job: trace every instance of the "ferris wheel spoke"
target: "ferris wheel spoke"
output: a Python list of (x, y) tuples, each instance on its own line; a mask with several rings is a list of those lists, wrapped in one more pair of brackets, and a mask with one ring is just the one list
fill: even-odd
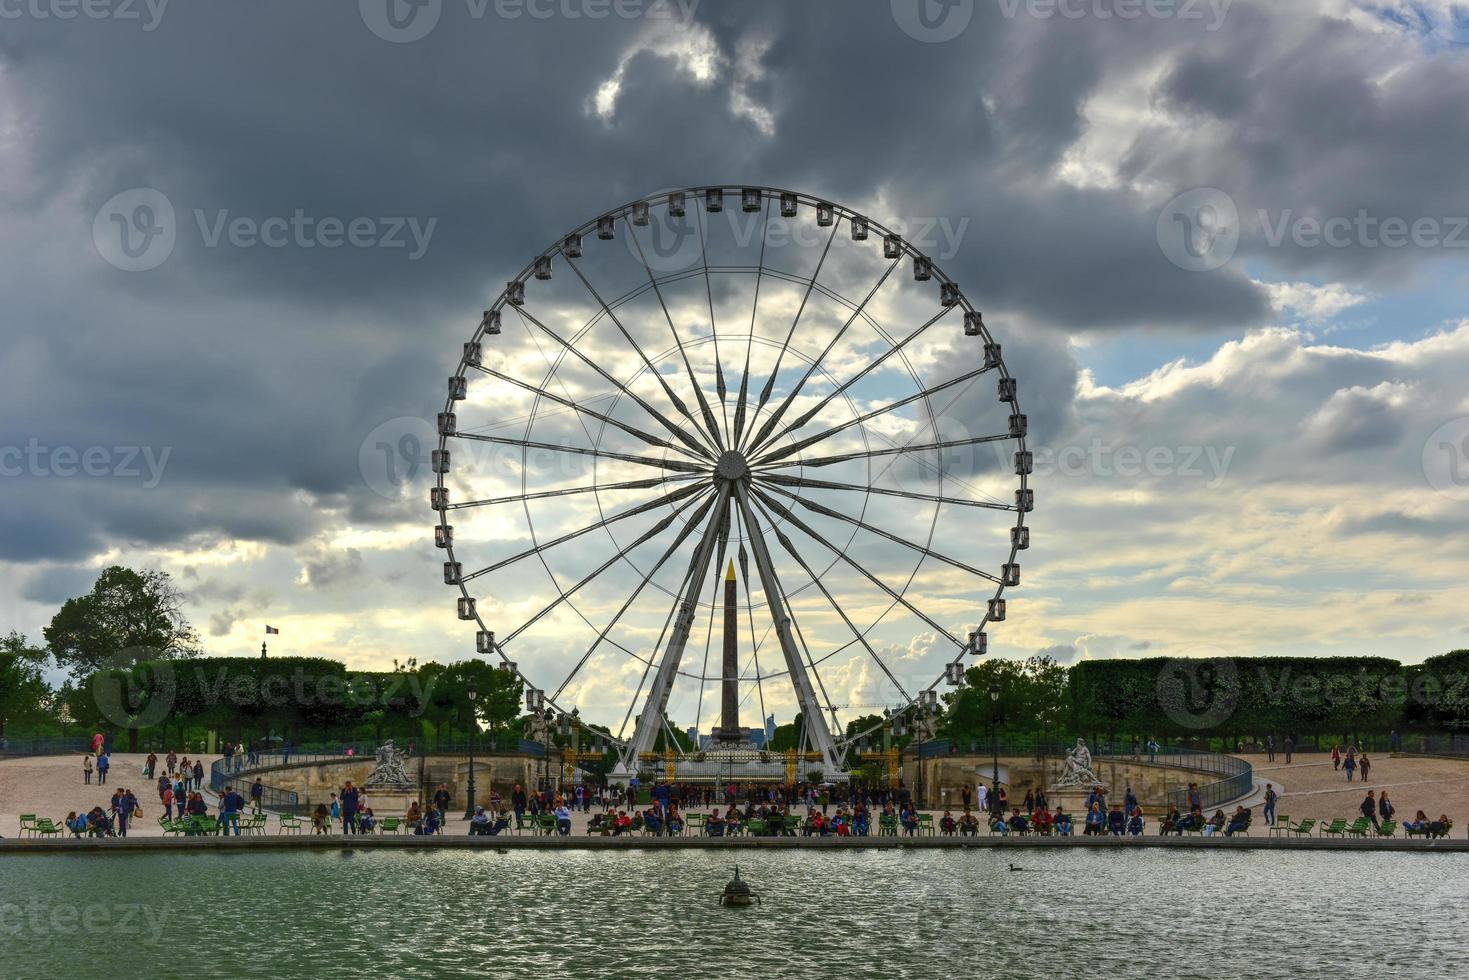
[(872, 525), (864, 521), (802, 497), (780, 488), (772, 486), (768, 488), (794, 501), (812, 512), (847, 523), (932, 559), (945, 563), (996, 584), (1002, 583), (1000, 577), (977, 568), (912, 541)]
[[(653, 271), (648, 265), (639, 240), (631, 224), (628, 225), (628, 233), (636, 248), (660, 306), (667, 322), (671, 337), (679, 352), (689, 382), (697, 399), (708, 435), (713, 438), (716, 448), (723, 452), (724, 445), (720, 427), (705, 396), (702, 385), (696, 379), (686, 351)], [(712, 314), (712, 293), (711, 295), (711, 316)]]
[(772, 462), (786, 457), (834, 436), (852, 427), (936, 394), (950, 387), (974, 379), (987, 372), (990, 368), (982, 367), (975, 370), (920, 391), (916, 393), (873, 410), (760, 457), (758, 462)]
[[(757, 636), (753, 613), (753, 601), (750, 589), (748, 562), (748, 555), (742, 543), (738, 550), (738, 559), (745, 593), (748, 624), (751, 638), (751, 658), (754, 668), (762, 731), (767, 717), (763, 693), (763, 675), (759, 661), (759, 650), (769, 632)], [(744, 528), (742, 516), (741, 525), (745, 537), (749, 537), (749, 530)]]
[[(708, 261), (706, 233), (700, 210), (696, 208), (695, 215), (699, 231), (701, 256), (714, 348), (716, 367), (716, 392), (721, 402), (721, 413), (724, 429), (727, 433), (729, 429), (729, 422), (727, 400), (727, 387), (722, 364), (722, 357), (718, 338), (717, 323), (712, 294), (712, 285)], [(768, 223), (768, 208), (765, 215)]]
[(838, 224), (833, 222), (832, 229), (803, 295), (800, 304), (785, 338), (777, 354), (775, 365), (761, 390), (754, 412), (756, 417), (768, 402), (770, 398), (785, 355), (789, 349), (791, 341), (817, 282), (836, 235)]
[(776, 483), (786, 486), (878, 494), (922, 501), (1012, 512), (1018, 510), (1017, 505), (957, 498), (944, 495), (933, 494), (832, 481), (826, 481), (804, 477), (797, 477), (775, 473), (759, 473), (754, 478), (763, 483)]
[[(871, 646), (864, 633), (858, 628), (827, 587), (823, 581), (808, 564), (785, 533), (777, 529), (776, 536), (779, 543), (801, 567), (816, 585), (827, 601), (838, 614), (854, 637), (853, 642), (862, 646), (906, 700), (913, 700), (902, 684), (882, 659)], [(842, 649), (849, 648), (853, 644), (845, 644)]]
[(845, 551), (829, 541), (813, 529), (790, 510), (768, 496), (759, 487), (752, 487), (753, 494), (764, 503), (768, 510), (780, 516), (831, 552), (890, 597), (961, 649), (967, 645), (901, 595), (847, 555)]
[[(710, 611), (703, 662), (699, 676), (699, 694), (696, 704), (695, 728), (697, 732), (702, 714), (702, 708), (708, 670), (708, 662), (712, 647), (712, 635), (715, 616), (713, 611), (718, 607), (719, 593), (722, 586), (722, 578), (716, 574), (713, 578), (713, 582), (709, 607)], [(730, 527), (729, 511), (727, 508), (724, 521), (719, 530), (717, 553), (712, 566), (717, 570), (723, 566), (727, 550)], [(721, 487), (719, 492), (724, 492)]]
[(563, 338), (522, 307), (516, 307), (518, 314), (530, 322), (618, 390), (626, 394), (630, 399), (693, 450), (700, 456), (713, 459), (708, 448), (630, 389), (628, 385), (614, 377), (594, 359)]
[(822, 398), (817, 405), (804, 413), (765, 440), (763, 444), (768, 444), (777, 440), (790, 433), (797, 431), (809, 423), (834, 400), (845, 392), (852, 386), (877, 369), (889, 358), (899, 353), (911, 342), (922, 335), (950, 310), (946, 308), (935, 314), (896, 344), (891, 347), (876, 358), (866, 367)]
[(563, 397), (495, 370), (481, 365), (476, 368), (487, 375), (538, 395), (572, 410), (596, 419), (630, 434), (650, 445), (677, 452), (701, 460), (706, 457), (698, 456), (690, 450), (615, 419), (567, 397)]
[(729, 494), (721, 487), (716, 495), (717, 503), (706, 530), (690, 561), (690, 569), (673, 607), (677, 612), (674, 629), (668, 637), (647, 695), (643, 713), (628, 744), (624, 762), (636, 762), (640, 754), (650, 748), (667, 708), (669, 694), (687, 642), (698, 599), (719, 534), (729, 510)]
[(707, 472), (707, 467), (695, 463), (639, 456), (597, 449), (583, 448), (508, 437), (493, 436), (463, 431), (452, 434), (451, 438), (509, 446), (517, 448), (526, 448), (615, 460), (679, 472), (700, 474)]
[[(701, 503), (669, 546), (642, 577), (629, 596), (556, 690), (553, 699), (561, 695), (620, 621), (623, 616), (661, 568), (681, 547), (697, 525), (701, 523), (715, 499), (712, 494)], [(632, 549), (662, 533), (676, 515), (694, 501), (689, 501), (663, 521), (658, 528), (646, 534), (592, 574), (591, 578), (604, 571), (616, 561), (625, 557)]]
[(839, 731), (840, 725), (833, 702), (825, 686), (806, 640), (798, 618), (783, 585), (777, 581), (777, 586), (780, 590), (782, 601), (789, 616), (805, 659), (805, 665), (809, 670), (827, 710), (831, 715), (832, 730)]
[[(669, 505), (692, 495), (708, 489), (706, 485), (696, 483), (666, 494), (660, 498), (640, 504), (558, 537), (530, 548), (462, 577), (462, 582), (468, 582), (508, 566), (527, 557), (543, 553), (552, 548), (631, 517)], [(669, 515), (664, 521), (670, 521), (673, 515)]]
[(767, 604), (776, 628), (786, 666), (807, 723), (811, 742), (833, 768), (839, 764), (835, 743), (822, 715), (822, 709), (791, 630), (792, 616), (752, 504), (750, 489), (743, 480), (734, 484), (734, 493), (756, 562)]
[[(895, 258), (856, 308), (816, 358), (812, 361), (803, 375), (764, 423), (749, 447), (749, 452), (753, 454), (759, 451), (772, 431), (809, 380), (819, 368), (826, 355), (834, 348), (854, 322), (863, 314), (868, 304), (896, 268), (900, 260)], [(772, 373), (771, 383), (775, 380)]]
[(911, 444), (867, 450), (832, 456), (772, 462), (760, 462), (752, 464), (752, 468), (782, 468), (791, 466), (820, 467), (853, 460), (953, 448), (964, 446), (999, 442), (1017, 438), (1009, 433), (919, 444)]
[(611, 483), (596, 483), (586, 486), (525, 493), (445, 504), (444, 510), (457, 510), (588, 493), (637, 489), (652, 489), (667, 483), (699, 479), (702, 474), (671, 474), (667, 476)]
[[(645, 352), (612, 309), (604, 300), (579, 267), (578, 263), (568, 259), (567, 263), (587, 290), (600, 305), (620, 333), (637, 354), (648, 371), (655, 377), (669, 402), (693, 425), (696, 432), (702, 432), (700, 424), (690, 411), (686, 403), (676, 394)], [(652, 277), (644, 259), (644, 268)], [(656, 290), (656, 280), (652, 281)], [(707, 447), (703, 447), (704, 452), (708, 452)], [(659, 302), (663, 302), (659, 294)]]
[(764, 259), (768, 242), (768, 222), (769, 214), (767, 205), (762, 232), (761, 248), (757, 265), (745, 359), (736, 410), (734, 431), (732, 438), (733, 444), (737, 446), (741, 445), (746, 413), (751, 363), (751, 355), (754, 339), (760, 293), (765, 271)]

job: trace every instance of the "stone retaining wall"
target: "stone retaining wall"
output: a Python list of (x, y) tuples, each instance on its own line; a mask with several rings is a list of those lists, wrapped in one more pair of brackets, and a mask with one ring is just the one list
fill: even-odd
[[(1093, 768), (1108, 790), (1109, 800), (1120, 802), (1127, 786), (1133, 787), (1141, 805), (1155, 811), (1166, 808), (1170, 791), (1186, 788), (1188, 782), (1209, 783), (1223, 778), (1216, 773), (1151, 764), (1145, 760), (1111, 757), (1093, 757)], [(903, 768), (905, 784), (916, 792), (920, 790), (925, 805), (937, 808), (962, 806), (961, 787), (967, 784), (972, 789), (977, 781), (990, 785), (994, 762), (993, 757), (970, 754), (955, 754), (908, 761)], [(1003, 785), (1013, 804), (1019, 805), (1028, 789), (1038, 785), (1050, 787), (1059, 776), (1065, 760), (1058, 757), (1043, 758), (1003, 756), (999, 757)]]

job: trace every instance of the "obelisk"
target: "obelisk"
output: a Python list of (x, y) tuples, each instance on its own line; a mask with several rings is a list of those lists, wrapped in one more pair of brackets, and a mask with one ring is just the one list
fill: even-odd
[(743, 735), (738, 718), (738, 650), (737, 633), (738, 623), (735, 566), (731, 559), (725, 579), (722, 678), (722, 704), (721, 723), (716, 736), (719, 743), (725, 744), (743, 742)]

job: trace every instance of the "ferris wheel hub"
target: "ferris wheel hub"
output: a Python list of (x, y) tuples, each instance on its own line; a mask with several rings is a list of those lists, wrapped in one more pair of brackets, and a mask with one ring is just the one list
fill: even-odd
[(716, 475), (720, 478), (731, 481), (736, 481), (748, 478), (750, 474), (750, 467), (745, 457), (740, 451), (731, 449), (724, 452), (718, 459), (715, 469)]

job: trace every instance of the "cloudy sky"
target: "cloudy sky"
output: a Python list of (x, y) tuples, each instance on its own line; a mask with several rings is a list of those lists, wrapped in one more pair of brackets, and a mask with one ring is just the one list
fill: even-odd
[[(0, 0), (0, 493), (0, 626), (37, 635), (61, 601), (84, 591), (104, 564), (158, 565), (178, 578), (210, 653), (249, 654), (270, 622), (280, 652), (332, 654), (366, 667), (408, 656), (455, 661), (473, 653), (473, 624), (458, 623), (433, 542), (423, 455), (462, 347), (485, 308), (534, 255), (607, 208), (671, 187), (727, 182), (798, 188), (900, 228), (955, 279), (1002, 343), (1030, 419), (1037, 503), (1022, 581), (990, 642), (1000, 656), (1382, 654), (1411, 661), (1468, 644), (1469, 312), (1465, 307), (1469, 226), (1469, 11), (1452, 2), (887, 0), (788, 3), (703, 0), (446, 0), (107, 2)], [(867, 536), (850, 551), (898, 582), (948, 630), (974, 626), (984, 595)], [(598, 720), (615, 720), (658, 634), (638, 623), (567, 694)], [(899, 677), (931, 679), (952, 653), (929, 624), (900, 615), (871, 634)], [(588, 646), (562, 609), (518, 656), (531, 679), (553, 689)], [(555, 597), (540, 566), (479, 595), (502, 635)], [(467, 570), (525, 548), (528, 528), (484, 514), (460, 522)], [(892, 685), (851, 649), (824, 675), (834, 702), (890, 701)], [(1008, 555), (989, 525), (932, 522), (950, 554), (995, 572)], [(465, 413), (480, 431), (525, 431), (526, 404), (475, 379)], [(486, 363), (540, 382), (549, 368), (528, 327), (507, 320), (503, 344)], [(988, 432), (999, 409), (987, 378), (982, 395), (950, 402), (936, 426), (945, 435)], [(770, 283), (754, 333), (780, 341), (799, 296)], [(560, 266), (542, 319), (579, 330), (577, 281)], [(949, 330), (915, 365), (929, 380), (974, 354)], [(638, 369), (601, 322), (582, 347), (624, 378)], [(836, 305), (814, 311), (792, 348), (818, 354), (841, 317)], [(994, 457), (957, 461), (973, 493), (1002, 498)], [(590, 367), (571, 358), (555, 390), (587, 397), (606, 392)], [(554, 478), (487, 452), (476, 459), (487, 481)], [(920, 302), (884, 295), (875, 312), (897, 334)], [(850, 256), (837, 288), (859, 299), (875, 273)], [(840, 632), (807, 587), (814, 647)], [(833, 359), (849, 371), (882, 349), (875, 332)], [(668, 329), (646, 297), (628, 310), (637, 330)], [(709, 291), (718, 321), (743, 289), (720, 282)], [(864, 394), (866, 406), (913, 391), (900, 377)], [(621, 602), (610, 587), (586, 599), (591, 620)], [(868, 519), (892, 530), (914, 515), (879, 506)], [(671, 297), (678, 322), (692, 324), (700, 296)], [(793, 268), (819, 254), (820, 238), (791, 248)], [(610, 554), (567, 546), (586, 572)], [(896, 421), (887, 439), (933, 438)], [(570, 509), (545, 521), (570, 531), (582, 515)], [(787, 712), (789, 697), (766, 689), (771, 711)], [(675, 706), (692, 723), (698, 695)]]

